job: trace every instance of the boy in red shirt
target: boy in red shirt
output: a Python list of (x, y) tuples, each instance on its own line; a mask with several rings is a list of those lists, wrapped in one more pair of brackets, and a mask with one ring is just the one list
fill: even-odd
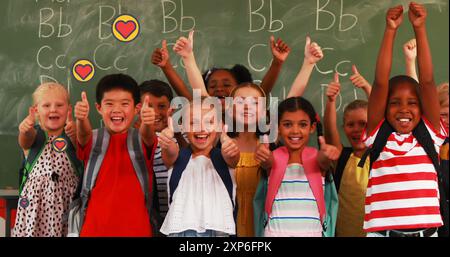
[[(149, 98), (145, 99), (141, 107), (138, 83), (132, 78), (123, 74), (112, 74), (102, 78), (96, 87), (96, 108), (101, 116), (106, 129), (105, 133), (109, 134), (109, 143), (106, 149), (102, 149), (105, 153), (96, 177), (94, 186), (90, 192), (86, 209), (81, 229), (80, 236), (153, 236), (152, 229), (157, 229), (150, 221), (150, 210), (146, 204), (146, 198), (135, 169), (130, 154), (127, 144), (127, 138), (136, 114), (140, 111), (142, 121), (139, 131), (146, 168), (148, 172), (148, 195), (152, 195), (153, 175), (152, 163), (157, 140), (154, 131), (155, 112), (148, 104)], [(77, 129), (78, 158), (84, 161), (86, 167), (91, 160), (93, 145), (93, 132), (88, 118), (89, 106), (86, 93), (82, 92), (82, 100), (75, 105), (75, 113)]]

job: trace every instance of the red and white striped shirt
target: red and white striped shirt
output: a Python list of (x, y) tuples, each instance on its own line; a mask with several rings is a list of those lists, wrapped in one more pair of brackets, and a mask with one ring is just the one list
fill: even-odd
[[(384, 230), (438, 227), (443, 224), (439, 206), (439, 192), (436, 171), (431, 160), (412, 133), (408, 134), (400, 134), (393, 132), (388, 139), (386, 145), (378, 158), (373, 164), (368, 183), (365, 204), (365, 210), (364, 231), (371, 232)], [(433, 141), (437, 154), (445, 139), (446, 133), (441, 123), (441, 133), (437, 133), (426, 119), (422, 118)], [(368, 137), (364, 132), (363, 141), (367, 147), (371, 147), (375, 140), (383, 120)]]

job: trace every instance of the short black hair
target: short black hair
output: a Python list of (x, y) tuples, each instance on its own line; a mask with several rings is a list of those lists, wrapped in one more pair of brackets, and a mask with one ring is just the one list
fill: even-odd
[(105, 76), (101, 78), (97, 85), (96, 90), (96, 102), (100, 105), (102, 100), (104, 96), (104, 93), (112, 90), (117, 89), (123, 90), (131, 93), (134, 101), (134, 105), (137, 105), (140, 101), (140, 93), (139, 88), (137, 83), (131, 76), (124, 74), (111, 74)]
[(388, 86), (388, 96), (386, 100), (386, 107), (392, 93), (399, 84), (407, 83), (413, 86), (414, 91), (418, 97), (421, 110), (422, 110), (419, 89), (420, 85), (418, 81), (411, 77), (406, 75), (398, 75), (391, 78), (390, 78)]
[(160, 97), (165, 96), (168, 98), (169, 102), (172, 101), (173, 97), (173, 93), (170, 86), (165, 82), (160, 80), (152, 79), (154, 80), (149, 80), (142, 82), (139, 86), (141, 96), (147, 93), (148, 93), (156, 97)]

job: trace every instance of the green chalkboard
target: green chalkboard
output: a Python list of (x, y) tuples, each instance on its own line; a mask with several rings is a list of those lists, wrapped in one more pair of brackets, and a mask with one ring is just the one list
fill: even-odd
[[(284, 97), (296, 75), (302, 62), (305, 37), (309, 35), (322, 46), (325, 56), (314, 71), (305, 96), (312, 101), (317, 111), (322, 112), (325, 86), (332, 78), (334, 69), (341, 73), (342, 93), (340, 98), (338, 119), (342, 119), (343, 106), (356, 98), (365, 98), (363, 92), (355, 91), (348, 78), (351, 74), (351, 65), (356, 64), (368, 81), (373, 81), (374, 66), (384, 27), (385, 11), (392, 5), (403, 4), (406, 10), (408, 1), (360, 0), (160, 0), (128, 0), (124, 1), (88, 0), (1, 0), (0, 5), (0, 96), (0, 188), (8, 186), (17, 187), (18, 181), (17, 173), (20, 163), (20, 151), (17, 144), (18, 125), (27, 113), (33, 90), (43, 81), (56, 80), (70, 88), (72, 104), (79, 100), (81, 90), (87, 91), (89, 102), (94, 103), (95, 86), (99, 79), (106, 74), (122, 72), (131, 75), (139, 82), (153, 78), (166, 80), (161, 71), (150, 63), (150, 56), (154, 48), (160, 46), (162, 39), (167, 39), (171, 46), (180, 35), (186, 35), (190, 29), (196, 29), (195, 52), (200, 69), (205, 70), (213, 65), (228, 67), (238, 62), (248, 67), (257, 81), (262, 79), (270, 64), (271, 56), (268, 44), (270, 34), (282, 38), (293, 49), (283, 68), (272, 96)], [(422, 0), (428, 10), (428, 31), (437, 82), (448, 81), (449, 53), (449, 21), (448, 0)], [(116, 40), (111, 34), (113, 19), (120, 14), (130, 14), (139, 20), (140, 32), (137, 38), (127, 43)], [(398, 34), (395, 47), (393, 74), (404, 73), (404, 62), (401, 45), (414, 36), (406, 15)], [(78, 59), (90, 59), (95, 67), (95, 76), (88, 82), (78, 82), (72, 76), (71, 67)], [(185, 73), (178, 57), (171, 51), (172, 62), (184, 79)], [(101, 122), (92, 105), (91, 118), (94, 127), (98, 127)]]

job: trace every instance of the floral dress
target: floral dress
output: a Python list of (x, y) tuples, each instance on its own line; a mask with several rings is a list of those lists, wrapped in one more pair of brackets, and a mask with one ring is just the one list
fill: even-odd
[(11, 236), (20, 237), (59, 237), (67, 235), (67, 226), (63, 221), (77, 187), (78, 182), (78, 178), (72, 165), (65, 151), (59, 153), (52, 147), (52, 143), (56, 136), (49, 136), (42, 152), (32, 169), (20, 195), (19, 200), (15, 225)]

